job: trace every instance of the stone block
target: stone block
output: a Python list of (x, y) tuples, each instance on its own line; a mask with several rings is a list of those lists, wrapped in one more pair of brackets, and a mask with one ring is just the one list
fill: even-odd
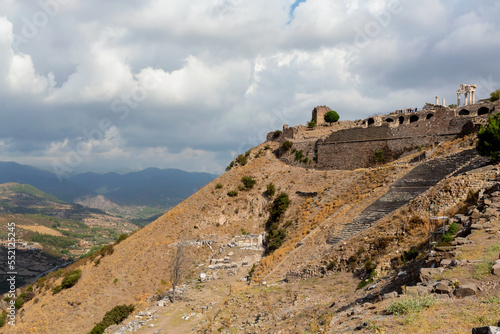
[(414, 296), (421, 295), (426, 295), (430, 293), (432, 289), (432, 288), (428, 286), (418, 285), (416, 286), (407, 286), (405, 289), (405, 294)]
[(451, 287), (449, 285), (449, 281), (439, 281), (434, 287), (434, 292), (438, 294), (449, 294), (453, 291)]
[(485, 227), (481, 224), (471, 224), (470, 228), (473, 230), (483, 230), (484, 228)]
[(500, 334), (500, 327), (497, 327), (490, 326), (486, 327), (481, 327), (473, 328), (472, 330), (472, 334)]
[(496, 264), (493, 266), (492, 273), (495, 275), (500, 276), (500, 264)]
[(445, 259), (443, 260), (442, 260), (440, 264), (442, 268), (443, 267), (446, 267), (451, 266), (453, 260), (449, 259)]
[(421, 282), (429, 282), (431, 279), (431, 277), (438, 276), (443, 272), (444, 268), (440, 267), (441, 268), (421, 268), (420, 274), (420, 278)]
[(456, 289), (454, 293), (456, 297), (461, 298), (465, 297), (472, 296), (476, 295), (477, 291), (477, 286), (474, 284), (464, 284), (456, 288)]
[(392, 291), (394, 292), (387, 293), (383, 295), (383, 300), (391, 299), (396, 298), (398, 297), (398, 293), (396, 291)]

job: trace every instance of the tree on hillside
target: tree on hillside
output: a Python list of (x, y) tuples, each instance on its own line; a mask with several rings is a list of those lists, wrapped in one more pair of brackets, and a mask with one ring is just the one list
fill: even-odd
[(184, 246), (178, 246), (174, 250), (171, 260), (170, 267), (170, 282), (172, 286), (172, 293), (171, 302), (174, 303), (175, 299), (175, 294), (177, 285), (184, 279), (188, 271), (189, 265), (189, 258), (185, 252)]
[(487, 127), (482, 126), (478, 133), (479, 140), (477, 145), (477, 149), (480, 154), (484, 156), (489, 156), (493, 162), (500, 161), (500, 113), (489, 117), (489, 121)]
[(491, 93), (490, 96), (490, 101), (493, 102), (494, 102), (500, 99), (500, 89), (497, 89), (497, 90)]
[(339, 120), (339, 116), (337, 112), (333, 110), (332, 110), (328, 112), (324, 115), (324, 118), (325, 122), (330, 123), (330, 125), (331, 125)]
[(374, 160), (377, 165), (380, 163), (386, 162), (385, 161), (385, 159), (383, 151), (380, 149), (379, 149), (374, 152)]

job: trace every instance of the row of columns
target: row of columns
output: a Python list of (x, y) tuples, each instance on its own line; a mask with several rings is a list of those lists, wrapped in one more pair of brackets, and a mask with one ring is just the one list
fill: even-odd
[(475, 89), (478, 87), (475, 85), (469, 85), (461, 84), (459, 90), (457, 90), (457, 106), (460, 107), (461, 105), (461, 94), (464, 94), (464, 97), (465, 101), (464, 106), (475, 104), (475, 100), (476, 98), (475, 93)]

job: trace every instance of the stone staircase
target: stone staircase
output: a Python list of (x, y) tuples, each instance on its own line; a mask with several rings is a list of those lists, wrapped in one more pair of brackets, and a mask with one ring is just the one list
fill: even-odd
[(354, 220), (342, 226), (339, 232), (330, 236), (327, 240), (327, 244), (334, 245), (353, 236), (370, 227), (377, 221), (406, 204), (411, 200), (450, 175), (454, 176), (479, 167), (483, 166), (488, 162), (482, 157), (480, 157), (475, 149), (470, 149), (442, 158), (436, 158), (422, 163), (392, 185), (386, 194), (382, 196), (368, 207)]

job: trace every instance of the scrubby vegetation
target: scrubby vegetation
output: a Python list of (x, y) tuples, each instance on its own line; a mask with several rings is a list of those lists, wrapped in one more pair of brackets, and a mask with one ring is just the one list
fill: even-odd
[(7, 316), (7, 312), (5, 311), (4, 310), (0, 316), (0, 328), (4, 326), (6, 322)]
[(61, 284), (53, 288), (53, 294), (57, 294), (58, 293), (62, 290), (64, 289), (68, 289), (72, 287), (77, 283), (80, 278), (82, 274), (82, 270), (78, 269), (77, 270), (70, 272), (67, 273), (64, 278)]
[(134, 305), (120, 305), (115, 307), (106, 313), (101, 322), (97, 323), (91, 331), (90, 334), (102, 334), (106, 329), (112, 325), (119, 324), (125, 319), (132, 313), (134, 309)]
[(387, 313), (397, 315), (402, 315), (412, 313), (416, 313), (424, 309), (424, 308), (428, 308), (435, 304), (435, 298), (428, 296), (424, 296), (420, 297), (412, 297), (393, 302), (387, 309)]
[(266, 225), (267, 236), (266, 239), (266, 250), (267, 254), (272, 253), (281, 246), (283, 242), (286, 237), (286, 230), (283, 228), (279, 228), (279, 222), (289, 206), (291, 202), (287, 194), (286, 193), (282, 193), (274, 200), (271, 208), (270, 217)]
[(236, 162), (240, 164), (241, 166), (245, 166), (248, 162), (247, 155), (240, 154), (236, 159)]
[(115, 243), (116, 244), (118, 244), (124, 240), (129, 237), (129, 235), (125, 233), (124, 233), (120, 235), (117, 239)]
[(478, 133), (478, 139), (477, 150), (481, 155), (490, 157), (491, 160), (495, 162), (500, 161), (500, 113), (489, 117), (489, 121), (487, 127), (482, 126)]
[(230, 191), (226, 194), (230, 197), (236, 197), (238, 195), (238, 191), (236, 190), (232, 190)]
[(256, 184), (256, 180), (255, 180), (251, 177), (247, 176), (243, 176), (241, 180), (246, 190), (252, 189), (255, 184)]
[(496, 91), (490, 93), (490, 101), (493, 102), (498, 101), (500, 98), (500, 89), (499, 89), (495, 90)]
[(307, 123), (307, 127), (310, 128), (315, 128), (317, 125), (315, 121), (313, 120), (311, 120), (311, 121)]
[(266, 193), (267, 196), (271, 198), (273, 197), (276, 191), (275, 186), (273, 183), (269, 183), (267, 186)]
[(284, 141), (282, 145), (282, 149), (285, 151), (289, 151), (293, 146), (293, 142), (289, 141)]

